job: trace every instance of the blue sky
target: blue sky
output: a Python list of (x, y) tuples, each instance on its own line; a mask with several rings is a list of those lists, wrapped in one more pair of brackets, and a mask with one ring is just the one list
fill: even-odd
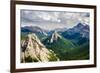
[(76, 24), (80, 22), (84, 24), (89, 24), (89, 20), (90, 22), (89, 17), (90, 16), (89, 13), (83, 12), (72, 12), (58, 11), (54, 12), (56, 11), (43, 11), (29, 10), (21, 10), (21, 24), (22, 28), (24, 26), (37, 26), (44, 29), (48, 30), (52, 30), (58, 28), (71, 28), (76, 25), (78, 25)]

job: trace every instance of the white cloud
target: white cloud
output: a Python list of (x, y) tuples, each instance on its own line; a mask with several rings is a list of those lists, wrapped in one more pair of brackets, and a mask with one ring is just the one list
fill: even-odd
[(89, 24), (89, 13), (84, 12), (84, 13), (69, 12), (65, 12), (65, 11), (60, 12), (58, 11), (59, 12), (51, 11), (39, 11), (25, 10), (21, 10), (21, 16), (22, 22), (21, 20), (22, 25), (21, 23), (22, 27), (24, 25), (28, 25), (39, 26), (49, 30), (51, 30), (55, 28), (64, 28), (65, 27), (70, 28), (74, 26), (79, 22)]

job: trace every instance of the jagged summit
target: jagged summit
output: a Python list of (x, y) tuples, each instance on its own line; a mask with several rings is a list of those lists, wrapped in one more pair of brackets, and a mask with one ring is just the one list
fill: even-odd
[(40, 41), (38, 37), (37, 38), (36, 34), (33, 33), (28, 35), (28, 39), (31, 41), (35, 41), (32, 43), (36, 43), (40, 46), (45, 47)]
[(35, 34), (28, 34), (26, 39), (22, 41), (21, 46), (21, 62), (42, 62), (53, 61), (57, 61), (58, 59), (52, 50), (48, 50), (41, 42)]
[(62, 38), (55, 30), (54, 32), (51, 36), (50, 42), (53, 43), (51, 42), (56, 41), (60, 38)]

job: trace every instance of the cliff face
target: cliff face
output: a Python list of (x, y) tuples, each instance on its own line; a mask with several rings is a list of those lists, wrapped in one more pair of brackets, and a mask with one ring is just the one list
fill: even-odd
[(50, 41), (50, 43), (54, 43), (53, 42), (58, 40), (59, 38), (63, 38), (55, 31), (52, 35)]
[(21, 60), (22, 64), (24, 62), (42, 62), (55, 61), (59, 60), (56, 55), (52, 50), (48, 50), (40, 41), (38, 37), (34, 34), (28, 34), (26, 39), (22, 41), (21, 42)]

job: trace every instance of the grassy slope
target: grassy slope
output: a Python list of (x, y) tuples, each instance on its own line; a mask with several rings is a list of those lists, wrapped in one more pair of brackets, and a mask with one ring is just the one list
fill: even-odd
[(47, 41), (49, 40), (47, 39), (43, 42), (46, 46), (48, 48), (53, 50), (57, 55), (60, 59), (64, 60), (65, 58), (65, 54), (69, 51), (70, 51), (76, 47), (72, 44), (74, 43), (72, 43), (68, 40), (66, 40), (63, 38), (64, 39), (59, 39), (56, 41), (52, 43), (48, 43)]
[(53, 50), (57, 55), (60, 59), (61, 60), (78, 60), (89, 59), (89, 44), (87, 43), (84, 44), (79, 46), (75, 46), (72, 42), (63, 38), (64, 39), (60, 39), (56, 42), (50, 43), (47, 42), (48, 39), (47, 39), (43, 42), (46, 46), (48, 48)]
[(89, 59), (89, 46), (88, 42), (86, 43), (84, 43), (84, 44), (77, 47), (73, 50), (72, 50), (70, 54), (69, 52), (69, 56), (67, 56), (69, 60), (75, 60), (73, 59), (78, 60)]

